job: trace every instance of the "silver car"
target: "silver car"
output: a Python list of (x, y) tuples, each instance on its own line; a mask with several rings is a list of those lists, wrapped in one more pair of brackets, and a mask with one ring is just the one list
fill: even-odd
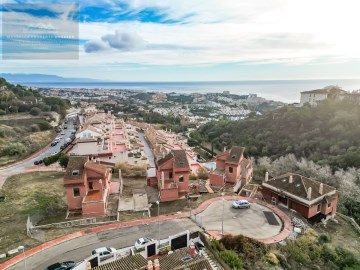
[(233, 208), (238, 209), (246, 208), (250, 208), (250, 204), (251, 205), (247, 200), (236, 200), (238, 201), (234, 201), (232, 205)]

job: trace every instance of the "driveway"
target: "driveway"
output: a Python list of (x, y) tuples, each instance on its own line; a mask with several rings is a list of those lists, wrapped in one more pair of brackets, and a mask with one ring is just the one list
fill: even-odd
[(242, 235), (257, 239), (269, 238), (279, 234), (282, 227), (282, 221), (276, 214), (275, 217), (279, 224), (280, 225), (270, 225), (265, 216), (263, 211), (273, 212), (272, 210), (264, 206), (252, 202), (250, 209), (232, 209), (232, 201), (228, 201), (224, 200), (215, 202), (210, 205), (201, 213), (196, 215), (196, 220), (208, 231), (217, 231), (221, 232), (222, 228), (222, 215), (223, 203), (224, 205), (224, 211), (223, 220), (224, 234), (229, 233), (233, 235)]

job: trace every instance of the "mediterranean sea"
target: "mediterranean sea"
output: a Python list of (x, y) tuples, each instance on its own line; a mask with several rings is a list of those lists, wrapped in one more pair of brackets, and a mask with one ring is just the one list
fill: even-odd
[(331, 85), (337, 85), (348, 91), (356, 90), (360, 90), (360, 79), (337, 79), (330, 80), (263, 80), (241, 81), (222, 81), (200, 82), (53, 82), (41, 82), (37, 83), (33, 82), (29, 83), (23, 82), (21, 84), (30, 86), (43, 87), (66, 88), (74, 88), (103, 89), (121, 89), (143, 91), (155, 91), (168, 93), (172, 92), (179, 93), (212, 93), (228, 91), (233, 94), (243, 95), (251, 93), (267, 99), (292, 103), (293, 102), (299, 102), (300, 98), (300, 92), (322, 88)]

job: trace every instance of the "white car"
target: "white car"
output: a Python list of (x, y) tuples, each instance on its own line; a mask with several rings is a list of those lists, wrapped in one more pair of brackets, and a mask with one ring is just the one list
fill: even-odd
[(65, 132), (63, 131), (59, 134), (64, 135), (65, 135)]
[(110, 258), (114, 257), (115, 252), (116, 254), (116, 249), (111, 247), (100, 247), (102, 248), (98, 248), (92, 251), (92, 255), (98, 254), (100, 261), (103, 261)]
[(233, 208), (238, 209), (246, 208), (250, 208), (250, 204), (251, 205), (247, 200), (237, 200), (239, 201), (234, 201), (232, 205)]
[(135, 249), (138, 250), (144, 247), (146, 243), (153, 241), (155, 240), (148, 237), (142, 237), (144, 238), (139, 238), (135, 243)]

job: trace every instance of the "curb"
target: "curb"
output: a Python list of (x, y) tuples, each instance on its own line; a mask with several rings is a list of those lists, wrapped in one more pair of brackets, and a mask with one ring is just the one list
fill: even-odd
[[(70, 240), (92, 233), (97, 233), (109, 230), (124, 228), (138, 225), (142, 225), (159, 221), (164, 221), (172, 219), (188, 218), (190, 214), (190, 211), (187, 211), (171, 215), (166, 215), (131, 221), (126, 222), (122, 222), (99, 226), (94, 228), (87, 229), (86, 231), (81, 231), (55, 239), (28, 250), (23, 254), (18, 255), (0, 265), (0, 269), (5, 269), (23, 260), (24, 256), (29, 257), (38, 253), (45, 249), (55, 246), (64, 242)], [(279, 216), (283, 223), (283, 229), (278, 235), (264, 239), (255, 239), (266, 244), (276, 243), (288, 237), (292, 231), (292, 225), (289, 218), (284, 212), (272, 205), (258, 200), (237, 196), (224, 196), (224, 200), (246, 199), (251, 202), (263, 205), (275, 212), (275, 214)], [(198, 214), (204, 211), (208, 206), (214, 202), (222, 200), (222, 197), (217, 197), (207, 200), (200, 204), (197, 208), (192, 210), (191, 214)]]

